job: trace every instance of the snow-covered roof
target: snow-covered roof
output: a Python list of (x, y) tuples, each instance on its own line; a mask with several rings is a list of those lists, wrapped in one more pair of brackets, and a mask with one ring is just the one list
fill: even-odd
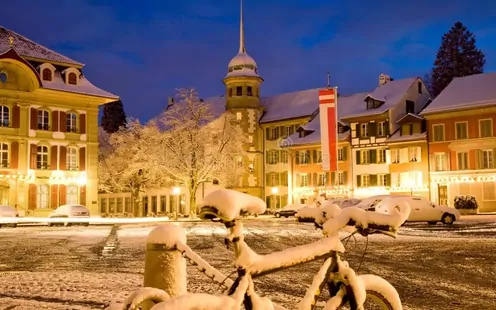
[(409, 135), (405, 135), (401, 136), (400, 134), (400, 130), (398, 130), (386, 140), (386, 143), (405, 142), (409, 141), (426, 140), (427, 136), (426, 132)]
[(13, 31), (0, 26), (0, 54), (1, 54), (7, 51), (11, 48), (10, 46), (9, 37), (13, 37), (13, 47), (20, 56), (32, 58), (47, 62), (54, 62), (77, 66), (78, 67), (85, 66), (81, 63), (60, 54), (39, 44), (34, 42), (23, 36)]
[(424, 118), (421, 116), (415, 114), (409, 113), (399, 119), (396, 123), (400, 124), (405, 121), (409, 119), (411, 119), (417, 121), (422, 121)]
[[(345, 117), (352, 117), (369, 116), (374, 115), (381, 114), (396, 106), (405, 95), (412, 85), (419, 78), (405, 78), (407, 79), (396, 80), (390, 81), (383, 85), (377, 87), (373, 92), (366, 94), (362, 101), (362, 105), (358, 106), (354, 112)], [(368, 97), (373, 98), (373, 99), (384, 102), (381, 106), (375, 109), (367, 109), (367, 106), (364, 100)]]
[(88, 79), (81, 74), (79, 78), (78, 85), (73, 85), (65, 83), (63, 78), (59, 71), (54, 71), (53, 81), (42, 81), (43, 85), (43, 88), (55, 90), (94, 96), (109, 98), (117, 100), (119, 97), (111, 93), (101, 89), (92, 84)]
[(420, 115), (470, 108), (492, 105), (496, 105), (496, 72), (489, 73), (486, 73), (454, 78), (452, 82), (420, 113)]
[(219, 117), (226, 111), (226, 100), (225, 96), (215, 96), (217, 97), (212, 97), (205, 99), (204, 100), (205, 103), (210, 105), (211, 109), (210, 113), (212, 113), (214, 118), (218, 118)]
[(260, 121), (261, 123), (265, 123), (301, 117), (310, 116), (319, 108), (318, 90), (322, 88), (314, 88), (316, 89), (311, 89), (282, 94), (268, 97), (262, 97), (261, 99), (262, 103), (266, 108), (265, 112)]

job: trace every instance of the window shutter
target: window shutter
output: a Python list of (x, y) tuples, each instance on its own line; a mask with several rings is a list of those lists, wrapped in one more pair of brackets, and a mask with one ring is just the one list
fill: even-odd
[(52, 209), (56, 209), (58, 206), (58, 185), (56, 184), (52, 185), (51, 184), (51, 188), (50, 193), (51, 191), (50, 200), (50, 204)]
[(275, 154), (275, 162), (276, 164), (280, 162), (280, 157), (279, 159), (280, 152), (276, 150), (275, 152), (274, 150)]
[(281, 185), (283, 186), (287, 186), (288, 184), (288, 173), (286, 172), (284, 172), (280, 174)]
[(313, 162), (314, 164), (318, 163), (318, 159), (317, 156), (318, 158), (317, 150), (313, 150)]
[(370, 123), (368, 124), (369, 136), (376, 136), (377, 134), (377, 123), (373, 122), (375, 123)]
[(421, 162), (422, 154), (422, 149), (421, 147), (417, 147), (416, 150), (416, 160), (417, 162)]
[(389, 136), (390, 132), (389, 123), (389, 121), (387, 121), (385, 122), (386, 132), (386, 136)]
[(295, 164), (298, 164), (296, 165), (300, 164), (300, 160), (299, 158), (300, 152), (298, 151), (296, 152), (295, 153)]
[(60, 151), (59, 168), (61, 170), (67, 170), (67, 147), (63, 146), (60, 146)]
[(265, 131), (266, 140), (270, 140), (270, 129), (268, 128), (266, 128)]
[(377, 150), (370, 150), (369, 153), (370, 159), (370, 163), (377, 163)]
[(271, 177), (270, 179), (271, 174), (269, 173), (267, 174), (266, 175), (266, 186), (270, 186), (268, 187), (272, 186), (271, 181)]
[(79, 200), (80, 204), (86, 206), (86, 186), (84, 185), (82, 186), (81, 186), (79, 190), (80, 194)]
[(67, 116), (66, 112), (60, 111), (60, 124), (59, 126), (60, 132), (67, 132)]
[(356, 164), (359, 165), (361, 161), (360, 154), (361, 156), (361, 152), (362, 151), (358, 150), (356, 152)]
[(270, 162), (270, 151), (266, 151), (266, 163), (269, 164)]
[(13, 141), (15, 142), (12, 142), (10, 147), (11, 149), (10, 155), (11, 153), (10, 160), (10, 168), (14, 169), (18, 169), (19, 153), (19, 144), (17, 141)]
[(13, 117), (12, 124), (11, 124), (13, 128), (20, 128), (20, 108), (16, 103), (13, 107), (12, 114), (12, 119)]
[(332, 186), (336, 185), (336, 172), (331, 172), (331, 176), (330, 185)]
[(347, 186), (348, 184), (347, 176), (348, 172), (347, 171), (343, 171), (343, 183), (344, 183), (343, 185)]
[(281, 174), (279, 173), (274, 173), (274, 174), (276, 178), (274, 187), (275, 186), (280, 186), (281, 184)]
[(359, 137), (361, 136), (360, 127), (360, 123), (357, 123), (356, 126), (356, 137), (360, 138)]
[(37, 169), (37, 145), (35, 144), (31, 144), (30, 149), (30, 168), (33, 169)]
[(391, 186), (391, 174), (387, 174), (386, 177), (386, 186), (389, 187)]
[(347, 148), (346, 146), (342, 148), (342, 160), (345, 161), (347, 160), (348, 150), (348, 146)]
[(86, 134), (86, 114), (80, 114), (79, 117), (79, 133), (82, 134)]
[(361, 187), (361, 175), (357, 175), (356, 177), (357, 187)]
[(59, 112), (57, 111), (52, 111), (52, 118), (51, 116), (52, 124), (52, 131), (56, 132), (59, 131)]
[(370, 175), (370, 185), (372, 186), (376, 186), (378, 185), (377, 180), (377, 175)]
[(316, 187), (317, 185), (318, 187), (318, 177), (317, 173), (312, 173), (312, 180), (313, 178), (312, 183), (313, 181), (312, 186)]
[(37, 128), (37, 109), (33, 108), (29, 109), (31, 110), (30, 129), (32, 130), (36, 130)]
[(52, 146), (51, 148), (50, 155), (51, 159), (50, 166), (50, 170), (57, 170), (58, 163), (57, 156), (58, 156), (57, 151), (58, 147), (56, 146)]
[(451, 159), (450, 157), (451, 153), (449, 152), (444, 154), (445, 160), (445, 171), (450, 171), (451, 169), (450, 159)]
[(37, 205), (37, 200), (36, 202), (37, 194), (37, 187), (35, 184), (31, 184), (29, 185), (28, 194), (28, 206), (29, 210), (35, 210)]
[(59, 197), (60, 205), (65, 205), (67, 202), (67, 189), (66, 185), (62, 184), (60, 185), (59, 186)]
[(298, 174), (296, 176), (296, 187), (301, 187), (301, 176), (302, 175)]
[(79, 149), (79, 170), (81, 171), (85, 171), (86, 169), (85, 161), (86, 157), (85, 147), (83, 147)]
[(308, 164), (311, 163), (311, 153), (308, 149), (305, 153), (306, 153), (306, 158), (307, 162), (304, 164)]

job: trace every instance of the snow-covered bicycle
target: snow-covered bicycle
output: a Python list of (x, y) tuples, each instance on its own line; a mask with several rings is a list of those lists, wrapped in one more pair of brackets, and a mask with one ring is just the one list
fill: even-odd
[[(353, 310), (370, 309), (401, 310), (402, 306), (398, 292), (388, 281), (376, 275), (357, 275), (346, 261), (341, 260), (340, 255), (345, 249), (339, 237), (339, 230), (348, 226), (355, 227), (357, 232), (365, 236), (377, 233), (395, 237), (398, 229), (406, 220), (410, 212), (409, 204), (400, 202), (389, 215), (369, 212), (353, 207), (342, 209), (335, 205), (327, 204), (315, 209), (313, 216), (316, 225), (323, 230), (324, 238), (311, 243), (260, 256), (252, 250), (244, 240), (243, 224), (239, 219), (242, 213), (259, 214), (263, 213), (266, 207), (265, 202), (258, 198), (231, 190), (218, 190), (207, 196), (204, 200), (200, 215), (204, 219), (217, 220), (224, 224), (229, 233), (226, 239), (233, 244), (238, 277), (231, 285), (226, 295), (216, 295), (197, 293), (190, 293), (172, 298), (154, 298), (158, 302), (151, 310), (225, 310), (232, 309), (261, 310), (284, 309), (275, 305), (266, 297), (261, 297), (255, 292), (253, 278), (271, 273), (307, 262), (324, 259), (323, 263), (303, 298), (298, 305), (298, 310), (312, 310), (316, 308), (316, 301), (324, 288), (328, 288), (330, 296), (323, 309), (328, 310), (349, 309)], [(185, 245), (178, 245), (178, 249), (188, 255), (189, 248)]]

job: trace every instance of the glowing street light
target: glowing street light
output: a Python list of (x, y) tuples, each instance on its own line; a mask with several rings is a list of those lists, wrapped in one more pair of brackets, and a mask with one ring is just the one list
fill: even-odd
[(179, 195), (180, 193), (180, 188), (178, 187), (174, 187), (173, 190), (173, 194), (175, 195)]
[(272, 187), (271, 189), (271, 193), (275, 195), (276, 194), (278, 193), (278, 188), (276, 187)]

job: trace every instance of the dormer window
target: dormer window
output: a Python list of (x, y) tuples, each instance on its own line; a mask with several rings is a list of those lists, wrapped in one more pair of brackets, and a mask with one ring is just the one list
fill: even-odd
[(75, 85), (77, 85), (77, 77), (75, 73), (74, 72), (70, 72), (68, 75), (68, 84)]
[(242, 96), (242, 88), (241, 86), (237, 86), (236, 89), (236, 96)]
[(383, 103), (384, 102), (379, 101), (369, 97), (369, 98), (366, 99), (367, 109), (368, 110), (379, 108)]
[(253, 87), (249, 86), (247, 88), (247, 96), (253, 96), (253, 93), (252, 88)]
[(44, 68), (42, 71), (42, 80), (47, 81), (52, 81), (52, 71), (48, 68)]

